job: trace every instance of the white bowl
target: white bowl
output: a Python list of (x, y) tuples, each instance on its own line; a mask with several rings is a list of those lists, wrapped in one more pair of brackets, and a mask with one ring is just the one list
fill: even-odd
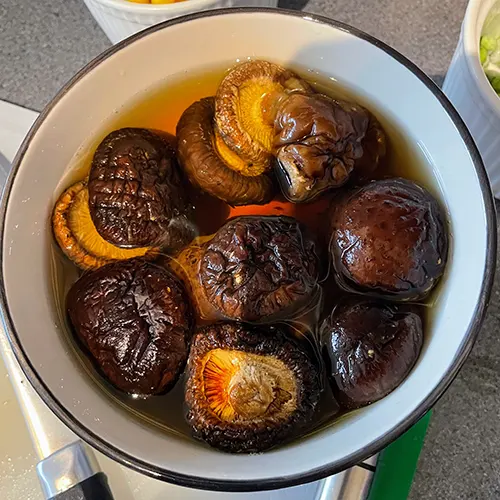
[(130, 2), (126, 0), (84, 0), (89, 10), (101, 28), (112, 43), (116, 43), (144, 29), (169, 19), (206, 10), (239, 7), (277, 7), (279, 0), (188, 0), (171, 4), (142, 4)]
[[(452, 381), (470, 351), (484, 315), (492, 284), (496, 251), (495, 213), (491, 193), (481, 159), (463, 122), (436, 85), (408, 60), (381, 42), (353, 28), (331, 20), (295, 12), (241, 9), (197, 14), (158, 25), (109, 49), (75, 76), (42, 113), (19, 150), (2, 202), (1, 303), (12, 347), (32, 384), (50, 408), (75, 432), (99, 450), (122, 463), (151, 476), (189, 486), (209, 489), (248, 490), (277, 488), (317, 479), (340, 471), (377, 452), (416, 422), (435, 402)], [(50, 269), (52, 235), (49, 221), (53, 202), (63, 186), (59, 184), (75, 153), (87, 139), (103, 133), (112, 115), (138, 95), (171, 76), (200, 71), (209, 64), (220, 67), (247, 56), (265, 58), (287, 65), (300, 66), (348, 86), (382, 112), (413, 145), (427, 177), (434, 180), (449, 213), (453, 238), (446, 274), (441, 286), (421, 357), (405, 382), (386, 398), (343, 419), (325, 429), (283, 447), (258, 455), (228, 455), (137, 421), (96, 386), (69, 347), (64, 327), (56, 312)]]
[(459, 41), (443, 84), (443, 90), (462, 117), (470, 131), (482, 156), (495, 197), (500, 198), (500, 142), (498, 138), (500, 134), (500, 99), (489, 82), (480, 63), (479, 52), (479, 43), (482, 29), (486, 18), (491, 8), (497, 0), (471, 0), (468, 5), (462, 26)]

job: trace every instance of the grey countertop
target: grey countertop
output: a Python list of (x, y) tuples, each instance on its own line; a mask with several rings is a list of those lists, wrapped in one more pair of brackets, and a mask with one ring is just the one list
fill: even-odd
[[(411, 493), (411, 499), (500, 499), (500, 354), (500, 289), (497, 277), (487, 318), (475, 349), (455, 382), (436, 406)], [(37, 110), (41, 109), (57, 91), (76, 71), (110, 44), (91, 17), (81, 0), (2, 0), (0, 7), (0, 98)], [(310, 0), (282, 0), (280, 6), (294, 8), (329, 16), (353, 25), (387, 42), (415, 62), (437, 82), (441, 84), (456, 44), (467, 0)]]

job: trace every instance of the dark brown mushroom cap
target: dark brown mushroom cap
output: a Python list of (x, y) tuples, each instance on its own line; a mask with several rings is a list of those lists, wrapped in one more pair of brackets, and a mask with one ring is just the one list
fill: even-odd
[(401, 300), (418, 299), (429, 293), (444, 272), (448, 250), (448, 236), (445, 213), (436, 199), (427, 191), (412, 181), (397, 178), (375, 181), (349, 193), (334, 206), (332, 217), (332, 235), (330, 248), (339, 284), (347, 289)]
[(187, 359), (192, 323), (191, 307), (181, 282), (165, 269), (139, 259), (109, 264), (82, 276), (71, 288), (67, 297), (67, 308), (70, 320), (77, 338), (97, 368), (112, 385), (128, 394), (149, 395), (165, 392), (173, 385), (181, 372)]
[(405, 305), (388, 305), (371, 301), (353, 302), (349, 301), (334, 309), (332, 313), (323, 323), (320, 331), (328, 368), (328, 373), (336, 399), (347, 409), (355, 409), (374, 402), (384, 397), (400, 385), (412, 369), (421, 351), (423, 340), (423, 330), (422, 321), (416, 309)]
[(185, 393), (185, 399), (188, 409), (187, 419), (193, 430), (194, 435), (216, 448), (233, 453), (260, 452), (282, 443), (292, 437), (311, 421), (318, 404), (320, 392), (320, 381), (317, 368), (300, 346), (277, 328), (267, 327), (263, 329), (237, 323), (216, 323), (200, 329), (194, 337), (189, 357)]
[(318, 288), (319, 265), (315, 250), (315, 245), (298, 221), (291, 217), (279, 216), (242, 216), (228, 221), (207, 244), (200, 266), (200, 281), (208, 301), (226, 317), (246, 321), (269, 321), (293, 316), (311, 300)]
[(215, 107), (213, 98), (205, 98), (191, 105), (183, 114), (177, 126), (178, 152), (180, 162), (191, 183), (208, 193), (232, 205), (265, 204), (272, 199), (274, 192), (273, 182), (267, 175), (247, 176), (242, 174), (228, 166), (216, 150), (213, 123)]
[(275, 133), (274, 146), (277, 158), (276, 173), (283, 193), (291, 202), (298, 203), (311, 200), (326, 190), (341, 186), (347, 181), (355, 168), (364, 174), (374, 170), (385, 153), (385, 135), (379, 123), (362, 107), (352, 103), (335, 100), (322, 94), (307, 94), (297, 93), (284, 100), (279, 109), (275, 123)]
[(364, 156), (363, 143), (370, 121), (370, 114), (363, 108), (354, 104), (335, 100), (324, 95), (295, 93), (285, 100), (279, 109), (275, 123), (275, 136), (274, 145), (277, 157), (276, 173), (284, 195), (293, 202), (309, 201), (326, 190), (343, 185), (349, 178), (357, 162)]
[(120, 247), (134, 247), (161, 246), (167, 249), (177, 249), (192, 239), (194, 230), (186, 217), (188, 206), (185, 197), (184, 187), (180, 179), (174, 147), (166, 139), (148, 130), (133, 128), (124, 128), (112, 132), (102, 141), (95, 152), (89, 176), (88, 188), (89, 192), (89, 207), (93, 222), (98, 232), (106, 241)]

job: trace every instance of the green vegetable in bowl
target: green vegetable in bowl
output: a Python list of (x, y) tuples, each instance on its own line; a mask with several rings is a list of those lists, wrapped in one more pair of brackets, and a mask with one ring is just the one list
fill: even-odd
[(494, 90), (500, 95), (500, 77), (496, 76), (497, 77), (489, 78), (489, 80)]
[(486, 76), (496, 93), (500, 96), (500, 8), (497, 4), (489, 13), (483, 27), (479, 45), (479, 54), (481, 63)]
[(481, 37), (480, 46), (485, 50), (491, 52), (495, 51), (497, 47), (497, 40), (493, 37), (485, 35)]

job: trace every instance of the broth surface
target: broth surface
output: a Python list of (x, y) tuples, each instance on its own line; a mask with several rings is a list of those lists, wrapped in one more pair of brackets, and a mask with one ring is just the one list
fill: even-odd
[[(124, 127), (137, 127), (159, 130), (174, 134), (177, 123), (184, 110), (201, 98), (214, 95), (220, 82), (232, 63), (222, 68), (210, 68), (197, 74), (171, 78), (159, 87), (139, 95), (120, 109), (79, 149), (54, 195), (55, 199), (72, 183), (85, 178), (89, 171), (94, 151), (103, 138), (111, 131)], [(183, 376), (173, 389), (165, 395), (142, 399), (120, 393), (104, 380), (81, 350), (71, 333), (65, 311), (65, 298), (69, 289), (81, 272), (64, 257), (54, 241), (53, 246), (52, 273), (55, 302), (61, 324), (65, 324), (68, 340), (87, 373), (112, 400), (132, 416), (190, 439), (190, 429), (184, 419)], [(436, 179), (432, 179), (430, 165), (421, 151), (406, 139), (397, 125), (368, 103), (339, 84), (315, 74), (291, 67), (320, 91), (332, 97), (342, 98), (355, 101), (369, 109), (378, 119), (386, 132), (388, 143), (387, 155), (373, 178), (401, 176), (419, 182), (440, 199)], [(323, 245), (328, 243), (327, 226), (324, 215), (335, 196), (335, 191), (330, 191), (311, 204), (293, 205), (280, 196), (269, 204), (262, 206), (230, 207), (221, 201), (202, 195), (194, 198), (195, 218), (201, 235), (213, 234), (227, 218), (239, 215), (292, 215), (305, 224)], [(317, 307), (310, 312), (310, 320), (306, 321), (308, 330), (318, 318), (328, 314), (338, 298), (344, 293), (338, 289), (326, 263), (322, 280), (324, 303), (322, 312)], [(320, 413), (310, 433), (340, 418), (325, 378)], [(426, 305), (431, 305), (435, 292), (426, 301)], [(309, 332), (310, 341), (314, 344), (315, 333)]]

